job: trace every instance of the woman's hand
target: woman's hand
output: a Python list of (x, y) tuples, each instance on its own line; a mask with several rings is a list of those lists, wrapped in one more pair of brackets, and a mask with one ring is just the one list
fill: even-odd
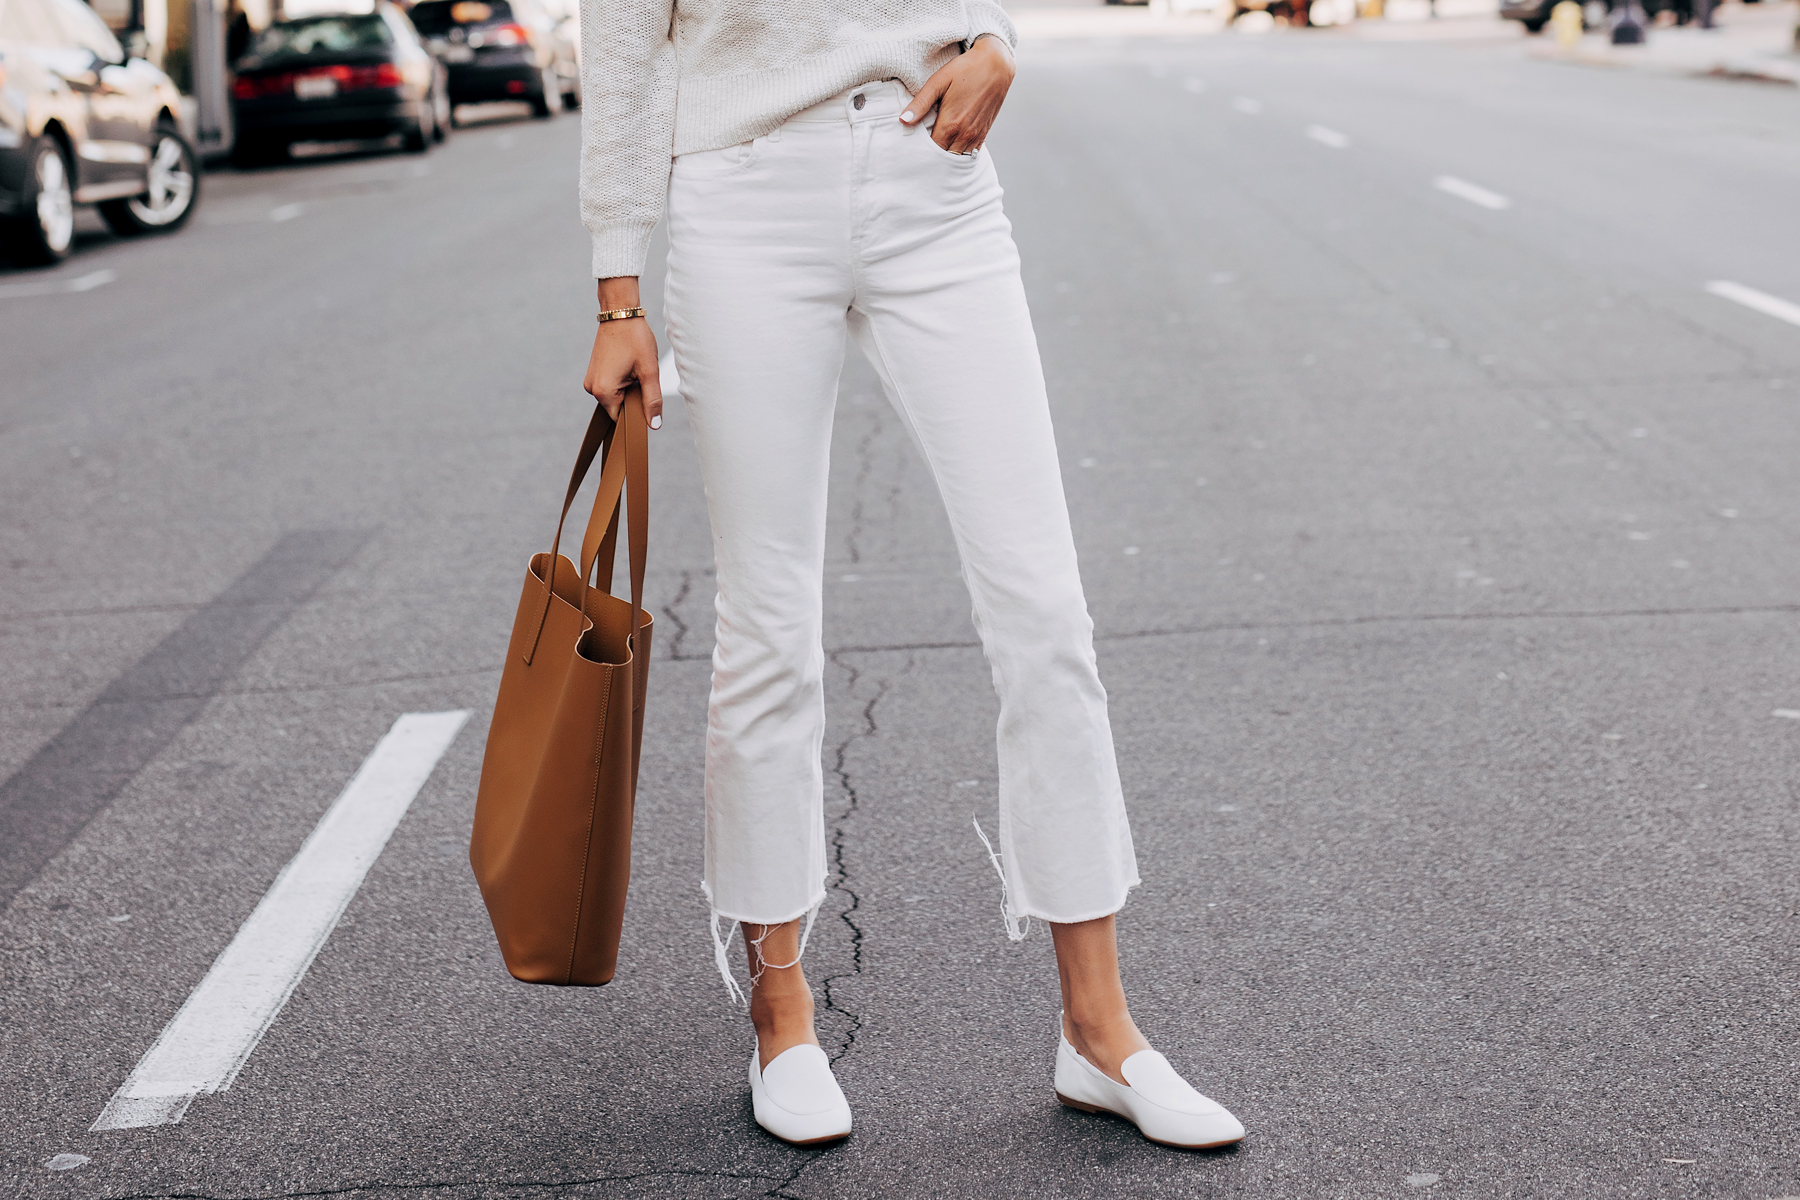
[(964, 155), (982, 147), (1016, 74), (1016, 65), (1011, 49), (1001, 37), (991, 35), (979, 37), (970, 48), (940, 69), (928, 80), (900, 118), (908, 126), (921, 121), (935, 106), (940, 111), (932, 132), (933, 140), (943, 149)]
[[(599, 322), (583, 386), (615, 419), (629, 390), (641, 388), (646, 418), (651, 429), (660, 429), (662, 406), (656, 338), (644, 317)], [(598, 280), (597, 296), (601, 311), (640, 306), (638, 278), (618, 277)]]

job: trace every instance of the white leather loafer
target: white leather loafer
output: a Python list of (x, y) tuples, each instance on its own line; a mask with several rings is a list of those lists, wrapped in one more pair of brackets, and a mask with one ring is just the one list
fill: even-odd
[(1112, 1113), (1132, 1121), (1147, 1139), (1164, 1145), (1193, 1149), (1217, 1148), (1237, 1142), (1245, 1136), (1244, 1126), (1228, 1111), (1190, 1086), (1159, 1051), (1143, 1050), (1128, 1057), (1120, 1067), (1129, 1086), (1117, 1083), (1089, 1062), (1064, 1038), (1060, 1038), (1054, 1078), (1055, 1093), (1062, 1104), (1082, 1111)]
[(749, 1075), (755, 1119), (762, 1129), (794, 1145), (815, 1145), (843, 1139), (851, 1132), (852, 1118), (848, 1103), (832, 1072), (826, 1053), (816, 1045), (800, 1044), (781, 1053), (762, 1069), (759, 1050), (750, 1059)]

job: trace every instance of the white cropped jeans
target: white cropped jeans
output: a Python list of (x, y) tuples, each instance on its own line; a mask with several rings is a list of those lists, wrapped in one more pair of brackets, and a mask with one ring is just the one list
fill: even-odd
[(822, 599), (829, 445), (847, 334), (854, 337), (933, 472), (954, 532), (978, 630), (999, 698), (999, 852), (1009, 933), (1019, 938), (1026, 916), (1067, 923), (1113, 914), (1139, 880), (1065, 501), (1042, 372), (996, 172), (985, 149), (966, 158), (938, 148), (927, 129), (897, 120), (909, 94), (893, 81), (865, 85), (796, 115), (774, 133), (744, 145), (677, 157), (670, 187), (666, 324), (705, 482), (717, 564), (716, 634), (706, 753), (705, 881), (716, 933), (720, 919), (771, 925), (814, 913), (825, 896)]

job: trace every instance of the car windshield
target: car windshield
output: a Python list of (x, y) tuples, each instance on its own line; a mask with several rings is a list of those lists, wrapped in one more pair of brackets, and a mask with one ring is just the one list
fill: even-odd
[(509, 22), (514, 18), (508, 0), (424, 0), (412, 8), (409, 14), (416, 28), (425, 36), (440, 35), (457, 26), (473, 26)]
[(379, 15), (321, 17), (272, 25), (260, 34), (251, 48), (252, 53), (266, 57), (323, 55), (358, 49), (383, 47), (392, 43), (392, 34)]

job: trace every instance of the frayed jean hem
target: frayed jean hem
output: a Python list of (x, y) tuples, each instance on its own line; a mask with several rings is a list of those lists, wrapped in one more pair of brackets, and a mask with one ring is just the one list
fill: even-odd
[(1131, 890), (1141, 884), (1141, 879), (1135, 873), (1124, 885), (1116, 904), (1083, 915), (1069, 916), (1055, 916), (1025, 908), (1015, 910), (1012, 904), (1012, 894), (1001, 859), (976, 817), (972, 822), (978, 836), (1000, 881), (1002, 918), (1009, 940), (1016, 942), (1024, 940), (1029, 932), (1031, 920), (1035, 919), (1054, 924), (1074, 924), (1114, 915), (1123, 908)]
[[(753, 990), (763, 971), (770, 966), (782, 969), (798, 965), (803, 957), (816, 916), (826, 897), (825, 889), (821, 887), (816, 898), (805, 907), (789, 915), (766, 921), (728, 914), (720, 911), (714, 904), (711, 886), (703, 880), (700, 886), (707, 900), (709, 913), (709, 929), (714, 951), (714, 961), (731, 999), (741, 1006), (748, 1006), (748, 993), (737, 981), (729, 963), (727, 948), (734, 933), (746, 923), (765, 926), (764, 939), (772, 927), (805, 917), (806, 923), (802, 931), (798, 950), (792, 962), (775, 964), (764, 963), (751, 977), (749, 987)], [(761, 962), (760, 939), (756, 939), (758, 950), (757, 960)], [(721, 922), (725, 922), (727, 926), (721, 935)]]

